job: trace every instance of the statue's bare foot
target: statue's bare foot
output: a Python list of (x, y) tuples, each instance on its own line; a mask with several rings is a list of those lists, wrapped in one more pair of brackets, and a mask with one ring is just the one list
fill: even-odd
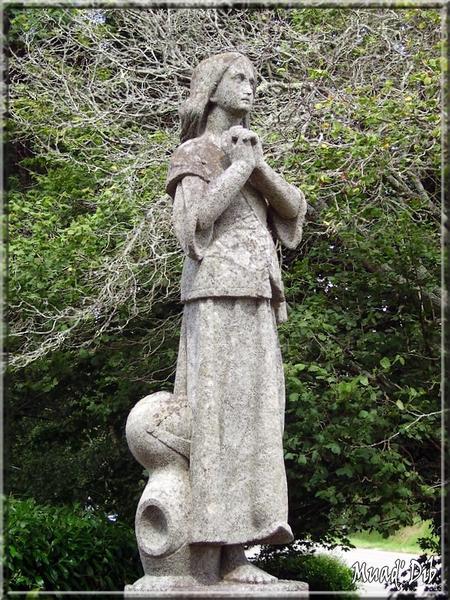
[(222, 550), (222, 556), (221, 569), (222, 577), (224, 581), (252, 584), (264, 584), (276, 582), (277, 578), (267, 573), (249, 562), (245, 555), (244, 548), (242, 545), (234, 545), (230, 546), (224, 546)]
[(243, 583), (254, 584), (264, 584), (276, 582), (277, 578), (269, 574), (250, 563), (239, 566), (229, 572), (223, 576), (223, 580), (226, 581)]

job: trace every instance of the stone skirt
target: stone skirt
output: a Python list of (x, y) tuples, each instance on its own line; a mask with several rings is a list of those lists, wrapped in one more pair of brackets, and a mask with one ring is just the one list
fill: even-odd
[(190, 461), (190, 474), (192, 497), (191, 530), (190, 543), (229, 544), (261, 543), (282, 544), (292, 541), (293, 537), (287, 521), (287, 488), (282, 445), (285, 397), (283, 369), (274, 313), (269, 299), (220, 297), (194, 300), (185, 304), (182, 325), (174, 395), (187, 400), (192, 412), (192, 431)]

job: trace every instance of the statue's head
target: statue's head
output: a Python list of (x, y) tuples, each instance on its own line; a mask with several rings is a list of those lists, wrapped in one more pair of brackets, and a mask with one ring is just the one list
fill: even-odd
[(242, 117), (242, 123), (245, 127), (249, 127), (249, 114), (254, 100), (256, 75), (253, 66), (245, 55), (238, 52), (226, 52), (209, 57), (197, 65), (192, 74), (190, 89), (190, 96), (180, 110), (181, 122), (181, 142), (200, 136), (204, 132), (209, 112), (214, 104), (220, 105), (224, 110), (231, 111)]

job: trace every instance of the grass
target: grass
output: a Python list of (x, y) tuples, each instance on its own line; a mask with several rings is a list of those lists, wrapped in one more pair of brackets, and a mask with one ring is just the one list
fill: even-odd
[(394, 534), (386, 538), (382, 537), (382, 535), (376, 532), (368, 532), (362, 531), (349, 536), (350, 541), (358, 548), (371, 548), (381, 550), (420, 554), (423, 552), (418, 544), (417, 539), (424, 537), (431, 537), (430, 526), (430, 522), (419, 522), (411, 526), (403, 528)]

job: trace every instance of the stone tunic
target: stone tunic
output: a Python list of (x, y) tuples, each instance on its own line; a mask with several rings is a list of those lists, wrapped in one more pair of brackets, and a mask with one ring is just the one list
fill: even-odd
[[(203, 200), (208, 182), (222, 174), (227, 166), (227, 160), (221, 150), (214, 144), (202, 138), (197, 138), (184, 143), (175, 151), (170, 164), (167, 182), (167, 191), (174, 199), (173, 218), (175, 233), (186, 254), (181, 281), (181, 302), (204, 297), (251, 297), (270, 298), (279, 322), (287, 318), (281, 273), (272, 236), (273, 233), (287, 248), (295, 248), (301, 239), (306, 205), (303, 194), (301, 194), (301, 207), (298, 216), (290, 220), (280, 217), (260, 194), (248, 182), (212, 225), (201, 231), (198, 226), (198, 217), (209, 207)], [(195, 176), (198, 182), (190, 182), (188, 190), (184, 180), (187, 176)]]
[(173, 219), (176, 235), (186, 254), (182, 278), (182, 300), (185, 304), (179, 350), (174, 395), (189, 404), (192, 412), (190, 475), (192, 496), (191, 543), (233, 544), (256, 543), (286, 543), (292, 540), (292, 533), (287, 521), (287, 488), (282, 445), (285, 398), (283, 368), (275, 322), (286, 319), (283, 285), (271, 231), (288, 247), (295, 247), (300, 240), (306, 205), (303, 198), (299, 215), (293, 219), (281, 219), (261, 195), (248, 184), (208, 230), (200, 230), (197, 223), (204, 206), (202, 202), (209, 181), (221, 174), (226, 167), (225, 157), (219, 148), (200, 137), (181, 145), (174, 154), (169, 170), (167, 189), (174, 199)]

